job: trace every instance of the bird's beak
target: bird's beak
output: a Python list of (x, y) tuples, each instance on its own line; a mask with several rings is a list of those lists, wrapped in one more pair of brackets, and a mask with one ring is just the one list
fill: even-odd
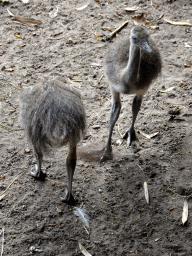
[(148, 52), (152, 52), (152, 50), (148, 43), (149, 42), (143, 42), (141, 46), (141, 47), (147, 51)]

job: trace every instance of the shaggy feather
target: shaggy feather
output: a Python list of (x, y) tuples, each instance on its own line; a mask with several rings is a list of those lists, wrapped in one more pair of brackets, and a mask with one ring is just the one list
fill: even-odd
[(81, 207), (75, 208), (77, 209), (73, 211), (75, 215), (79, 217), (84, 223), (87, 228), (89, 228), (89, 216), (87, 215), (87, 211), (85, 207), (83, 206), (79, 206)]

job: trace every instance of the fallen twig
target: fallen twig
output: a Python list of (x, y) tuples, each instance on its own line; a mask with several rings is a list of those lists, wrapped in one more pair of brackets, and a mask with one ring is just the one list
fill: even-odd
[(42, 24), (41, 20), (36, 20), (32, 18), (26, 17), (17, 16), (12, 13), (7, 9), (7, 11), (11, 17), (15, 18), (15, 19), (24, 24), (29, 25), (38, 25)]
[(128, 21), (125, 22), (114, 31), (110, 34), (109, 38), (112, 38), (114, 36), (125, 27), (128, 23)]
[(153, 0), (151, 0), (151, 6), (154, 11), (160, 14), (159, 20), (160, 19), (164, 16), (164, 14), (160, 12), (153, 7)]
[(163, 20), (170, 24), (174, 25), (187, 26), (192, 26), (192, 24), (187, 21), (182, 21), (178, 22), (169, 20), (167, 19), (165, 19)]
[(143, 170), (140, 165), (137, 164), (137, 165), (141, 170), (143, 173)]
[(21, 173), (15, 178), (14, 179), (8, 186), (0, 195), (1, 197), (10, 187), (20, 176), (26, 172), (28, 171), (26, 169), (25, 171)]
[(0, 123), (0, 127), (1, 126), (6, 129), (18, 131), (21, 130), (23, 130), (23, 128), (15, 128), (8, 126), (6, 126)]
[(173, 190), (167, 185), (167, 188), (172, 192), (177, 195), (181, 197), (186, 198), (192, 197), (192, 194), (191, 194), (187, 196), (181, 195), (177, 193)]
[(120, 136), (120, 138), (123, 138), (123, 136), (120, 131), (120, 125), (118, 123), (118, 132)]

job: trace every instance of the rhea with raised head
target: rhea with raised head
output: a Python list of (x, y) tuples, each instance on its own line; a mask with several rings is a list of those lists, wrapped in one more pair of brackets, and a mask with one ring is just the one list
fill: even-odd
[(152, 82), (158, 75), (161, 71), (161, 59), (160, 54), (155, 44), (151, 39), (146, 29), (141, 26), (136, 26), (131, 29), (130, 36), (121, 39), (109, 49), (105, 59), (105, 75), (109, 84), (112, 96), (112, 106), (110, 115), (109, 132), (108, 139), (101, 158), (101, 162), (112, 158), (112, 143), (111, 139), (114, 126), (120, 114), (121, 106), (120, 94), (136, 94), (132, 103), (132, 122), (130, 127), (122, 137), (127, 140), (127, 144), (129, 147), (136, 138), (134, 126), (137, 115), (140, 109), (143, 97)]

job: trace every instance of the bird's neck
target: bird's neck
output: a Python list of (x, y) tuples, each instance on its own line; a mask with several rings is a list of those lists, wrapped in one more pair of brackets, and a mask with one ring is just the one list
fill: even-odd
[(139, 71), (140, 65), (141, 52), (140, 47), (136, 46), (136, 45), (132, 43), (130, 44), (129, 55), (128, 63), (127, 65), (123, 72), (123, 80), (125, 84), (132, 85), (136, 82), (137, 82), (138, 78)]

